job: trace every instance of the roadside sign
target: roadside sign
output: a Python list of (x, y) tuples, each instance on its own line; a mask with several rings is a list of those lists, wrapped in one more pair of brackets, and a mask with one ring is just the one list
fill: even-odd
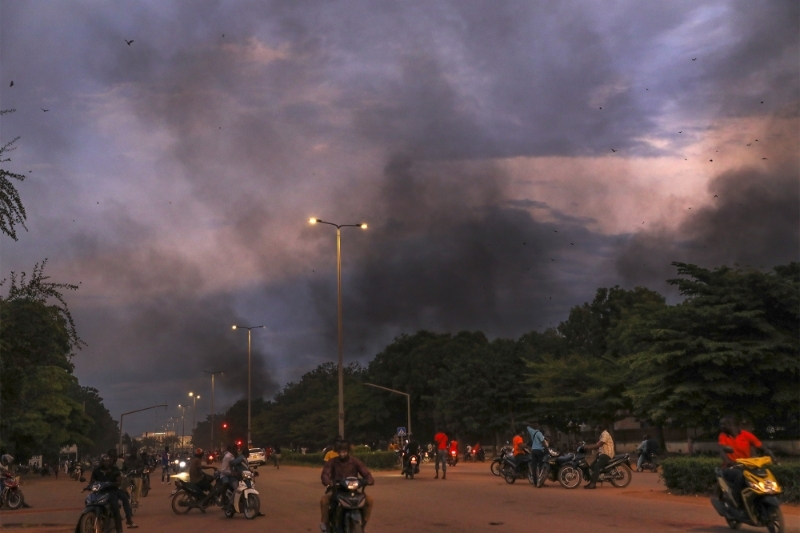
[(401, 437), (406, 435), (406, 428), (404, 427), (398, 427), (397, 430), (397, 435), (401, 436)]

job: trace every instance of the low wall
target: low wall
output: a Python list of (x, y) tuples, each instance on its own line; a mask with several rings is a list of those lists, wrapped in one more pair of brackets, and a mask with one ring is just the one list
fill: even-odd
[[(763, 441), (764, 445), (771, 450), (781, 455), (800, 456), (800, 440), (777, 440), (775, 441)], [(715, 442), (703, 442), (693, 442), (692, 446), (694, 453), (718, 453), (719, 449), (719, 445)], [(687, 454), (689, 453), (687, 441), (666, 441), (667, 453), (676, 453)], [(625, 442), (615, 441), (615, 446), (618, 453), (632, 452), (639, 446), (640, 442)]]

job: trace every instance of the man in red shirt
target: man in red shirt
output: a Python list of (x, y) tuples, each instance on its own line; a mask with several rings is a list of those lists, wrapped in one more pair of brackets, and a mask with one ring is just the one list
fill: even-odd
[(442, 479), (446, 479), (447, 454), (448, 452), (447, 444), (448, 438), (446, 434), (440, 431), (434, 437), (434, 441), (436, 442), (437, 446), (435, 461), (435, 466), (436, 474), (435, 479), (439, 479), (439, 467), (441, 462), (442, 470)]
[(741, 468), (734, 468), (737, 459), (746, 459), (752, 457), (751, 446), (775, 460), (774, 456), (771, 451), (764, 447), (761, 441), (753, 434), (745, 430), (741, 430), (735, 417), (729, 414), (720, 420), (720, 433), (718, 441), (720, 445), (720, 452), (723, 462), (723, 477), (730, 486), (738, 505), (742, 506), (741, 493), (745, 486), (745, 481)]
[(514, 456), (522, 455), (528, 453), (524, 448), (524, 440), (522, 436), (523, 432), (521, 432), (516, 435), (512, 438), (513, 452)]

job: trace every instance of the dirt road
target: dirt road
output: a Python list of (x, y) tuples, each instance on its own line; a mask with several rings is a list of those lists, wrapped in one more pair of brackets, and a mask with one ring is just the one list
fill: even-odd
[[(480, 464), (461, 464), (449, 470), (447, 481), (433, 479), (433, 466), (425, 464), (418, 478), (406, 481), (396, 472), (376, 472), (376, 485), (368, 489), (377, 502), (368, 531), (389, 533), (430, 532), (498, 533), (540, 531), (563, 533), (590, 531), (594, 533), (617, 532), (723, 532), (730, 531), (705, 497), (680, 497), (667, 494), (657, 475), (650, 473), (635, 474), (631, 485), (624, 489), (616, 489), (607, 485), (595, 491), (577, 489), (569, 491), (551, 483), (538, 490), (521, 479), (511, 486), (489, 472), (488, 463)], [(248, 521), (239, 515), (229, 521), (217, 507), (203, 515), (195, 510), (185, 516), (176, 516), (171, 510), (168, 496), (173, 487), (155, 482), (150, 495), (144, 499), (135, 520), (143, 532), (192, 533), (227, 530), (234, 525), (241, 532), (318, 532), (318, 502), (322, 489), (317, 468), (283, 467), (278, 471), (268, 466), (260, 469), (257, 487), (261, 494), (262, 510), (267, 516)], [(26, 524), (25, 533), (71, 531), (81, 511), (84, 497), (79, 483), (63, 479), (57, 481), (36, 479), (22, 485), (31, 508), (0, 513), (0, 521), (9, 531)], [(784, 511), (791, 531), (800, 532), (800, 509), (788, 505)], [(758, 531), (744, 526), (742, 530)]]

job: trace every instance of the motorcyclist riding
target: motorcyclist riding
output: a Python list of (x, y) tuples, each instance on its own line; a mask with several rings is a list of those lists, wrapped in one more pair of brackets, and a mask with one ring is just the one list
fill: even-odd
[(734, 468), (737, 459), (746, 459), (751, 457), (751, 445), (760, 452), (770, 457), (776, 463), (775, 457), (771, 451), (765, 447), (757, 437), (748, 431), (740, 429), (736, 417), (729, 415), (722, 418), (720, 422), (720, 433), (718, 441), (721, 447), (720, 452), (723, 462), (723, 477), (730, 487), (736, 500), (737, 505), (742, 506), (742, 490), (746, 487), (743, 471), (739, 468)]
[[(417, 442), (409, 435), (409, 440), (405, 444), (402, 450), (403, 454), (403, 458), (404, 466), (407, 461), (409, 461), (411, 456), (415, 455), (419, 456), (419, 446)], [(415, 474), (419, 472), (419, 464), (417, 464), (415, 468)]]
[(198, 448), (194, 451), (194, 455), (189, 464), (189, 481), (199, 487), (205, 492), (210, 491), (212, 487), (211, 483), (214, 477), (205, 473), (202, 469), (211, 469), (216, 470), (216, 467), (205, 465), (204, 467), (202, 460), (205, 452), (200, 448)]
[(637, 471), (642, 471), (642, 465), (646, 462), (652, 462), (652, 456), (658, 452), (658, 444), (656, 440), (651, 438), (648, 434), (643, 435), (643, 440), (637, 449), (639, 453), (639, 457), (637, 461)]
[(139, 500), (142, 488), (142, 472), (145, 465), (143, 461), (138, 455), (136, 449), (133, 449), (128, 457), (124, 459), (122, 473), (129, 477), (132, 481), (134, 486), (131, 496), (131, 503), (138, 505)]
[[(101, 457), (100, 465), (91, 474), (90, 485), (96, 483), (109, 482), (114, 484), (119, 488), (122, 476), (120, 471), (115, 465), (115, 459), (111, 454), (106, 454)], [(132, 522), (132, 513), (127, 498), (127, 494), (122, 491), (119, 489), (109, 491), (109, 497), (114, 518), (116, 533), (122, 533), (122, 521), (119, 509), (119, 500), (122, 499), (126, 514), (126, 521), (129, 528), (137, 528), (138, 526)]]
[[(11, 466), (14, 460), (12, 456), (8, 454), (3, 454), (0, 458), (0, 473), (4, 474), (11, 473)], [(0, 493), (0, 497), (5, 492), (6, 488), (4, 483), (0, 479), (0, 486), (1, 488)]]
[[(321, 475), (322, 484), (329, 488), (335, 483), (350, 477), (358, 477), (359, 475), (367, 481), (368, 485), (374, 485), (374, 480), (368, 468), (357, 458), (350, 456), (350, 444), (342, 439), (337, 446), (338, 456), (326, 462)], [(332, 492), (326, 492), (320, 499), (321, 520), (320, 529), (322, 533), (326, 533), (329, 517)], [(363, 510), (363, 528), (369, 521), (373, 505), (373, 499), (365, 493), (365, 504)]]

